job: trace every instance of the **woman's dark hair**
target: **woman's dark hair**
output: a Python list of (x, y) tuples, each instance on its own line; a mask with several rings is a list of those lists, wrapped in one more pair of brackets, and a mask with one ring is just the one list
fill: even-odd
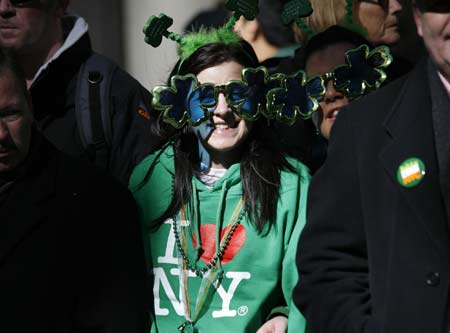
[[(260, 233), (267, 232), (275, 219), (280, 183), (280, 170), (285, 169), (291, 169), (290, 165), (281, 153), (273, 147), (273, 137), (266, 121), (261, 118), (254, 122), (253, 127), (243, 145), (243, 151), (241, 156), (240, 167), (244, 201), (246, 212)], [(185, 126), (182, 130), (178, 130), (172, 138), (174, 153), (175, 172), (173, 188), (173, 198), (166, 212), (154, 223), (154, 227), (178, 213), (182, 205), (190, 200), (192, 193), (192, 177), (201, 174), (197, 139), (191, 128)], [(256, 55), (250, 45), (244, 41), (239, 44), (209, 44), (200, 48), (181, 64), (177, 63), (171, 75), (176, 73), (182, 75), (191, 73), (196, 75), (205, 69), (230, 61), (234, 61), (245, 67), (256, 67), (258, 63)], [(160, 119), (159, 134), (167, 138), (167, 128)]]
[(304, 65), (311, 54), (317, 51), (323, 50), (331, 45), (342, 43), (349, 43), (357, 47), (361, 45), (365, 44), (372, 48), (371, 43), (358, 33), (352, 31), (340, 26), (335, 25), (330, 27), (322, 32), (317, 34), (312, 37), (305, 46), (304, 51)]

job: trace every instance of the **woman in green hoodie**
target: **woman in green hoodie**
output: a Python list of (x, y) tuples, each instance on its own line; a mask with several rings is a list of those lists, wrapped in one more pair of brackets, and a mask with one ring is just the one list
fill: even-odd
[[(159, 122), (158, 131), (162, 137), (170, 136), (169, 143), (161, 150), (149, 156), (137, 166), (131, 177), (130, 187), (138, 204), (147, 242), (148, 267), (152, 282), (154, 310), (151, 332), (194, 332), (235, 333), (302, 332), (306, 323), (292, 302), (291, 294), (298, 278), (295, 267), (295, 255), (298, 239), (305, 222), (305, 210), (309, 173), (305, 166), (296, 160), (286, 158), (271, 146), (271, 136), (266, 122), (261, 118), (251, 121), (240, 116), (235, 101), (240, 100), (239, 89), (231, 88), (230, 82), (240, 81), (243, 68), (258, 67), (257, 59), (250, 45), (240, 39), (232, 42), (216, 41), (202, 46), (179, 61), (175, 68), (170, 94), (178, 96), (186, 85), (194, 92), (201, 90), (187, 84), (186, 74), (193, 74), (200, 84), (207, 84), (199, 94), (200, 98), (207, 99), (208, 89), (213, 89), (216, 103), (208, 108), (209, 118), (199, 126), (190, 126), (188, 122), (172, 123), (181, 128), (174, 131), (167, 128), (167, 124)], [(156, 87), (153, 91), (157, 99), (163, 100), (166, 92)]]

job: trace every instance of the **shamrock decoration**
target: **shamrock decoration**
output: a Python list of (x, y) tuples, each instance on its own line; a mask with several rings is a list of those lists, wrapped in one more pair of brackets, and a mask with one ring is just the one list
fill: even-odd
[(174, 75), (171, 79), (171, 86), (158, 86), (153, 89), (153, 97), (152, 104), (155, 109), (163, 112), (163, 120), (176, 128), (182, 128), (186, 123), (192, 126), (196, 126), (205, 121), (209, 118), (209, 109), (214, 108), (217, 103), (215, 96), (214, 85), (210, 84), (205, 84), (199, 85), (195, 75), (190, 74), (183, 76)]
[(149, 44), (154, 47), (158, 47), (162, 41), (162, 37), (168, 37), (170, 33), (166, 30), (173, 24), (173, 19), (164, 14), (160, 14), (159, 18), (154, 15), (150, 17), (144, 27), (143, 31), (145, 35), (145, 42)]
[(316, 76), (308, 80), (304, 71), (300, 71), (292, 75), (286, 76), (282, 81), (282, 86), (277, 88), (271, 89), (268, 93), (267, 97), (268, 103), (268, 112), (275, 115), (278, 120), (285, 122), (290, 125), (294, 123), (299, 118), (308, 119), (319, 106), (318, 99), (324, 95), (326, 90), (323, 79), (319, 76)]
[[(228, 99), (233, 106), (238, 115), (247, 120), (256, 120), (261, 113), (266, 113), (265, 110), (267, 102), (266, 97), (268, 91), (280, 85), (281, 79), (276, 80), (275, 76), (269, 76), (266, 68), (261, 66), (257, 68), (247, 68), (242, 71), (242, 81), (232, 81), (227, 85), (228, 89)], [(239, 96), (246, 96), (239, 101), (239, 103), (232, 102)]]
[(369, 90), (377, 90), (386, 78), (386, 74), (384, 70), (393, 61), (388, 47), (382, 46), (376, 48), (369, 52), (369, 48), (366, 44), (346, 52), (346, 64), (336, 67), (334, 71), (334, 84), (336, 88), (343, 91), (348, 97), (352, 99), (360, 97)]
[(257, 15), (259, 10), (258, 7), (258, 0), (228, 0), (226, 3), (226, 8), (230, 10), (231, 11), (235, 12), (234, 16), (236, 19), (243, 15), (245, 19), (249, 20), (253, 20), (256, 16)]
[(302, 17), (306, 17), (312, 14), (313, 10), (309, 0), (291, 0), (284, 5), (281, 17), (283, 24), (288, 25), (292, 23), (293, 21), (296, 22)]

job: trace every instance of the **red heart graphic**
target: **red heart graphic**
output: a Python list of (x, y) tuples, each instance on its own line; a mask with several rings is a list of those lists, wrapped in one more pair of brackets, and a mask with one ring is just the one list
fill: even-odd
[[(216, 236), (216, 226), (213, 224), (205, 224), (200, 226), (200, 233), (202, 249), (204, 250), (200, 258), (203, 262), (208, 263), (211, 261), (215, 254), (216, 250), (216, 244), (215, 240)], [(240, 224), (236, 229), (222, 257), (221, 263), (225, 264), (232, 260), (236, 254), (240, 251), (245, 242), (246, 238), (246, 231), (244, 226)], [(224, 235), (232, 226), (228, 226), (221, 231), (220, 239), (222, 239)], [(197, 244), (196, 239), (196, 235), (193, 235), (193, 244), (195, 248)]]

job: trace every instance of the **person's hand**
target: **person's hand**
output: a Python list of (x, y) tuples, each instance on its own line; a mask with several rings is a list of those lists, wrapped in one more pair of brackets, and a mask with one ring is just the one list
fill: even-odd
[(289, 319), (284, 316), (275, 316), (266, 322), (265, 324), (260, 327), (256, 333), (286, 333), (288, 324), (288, 320)]

